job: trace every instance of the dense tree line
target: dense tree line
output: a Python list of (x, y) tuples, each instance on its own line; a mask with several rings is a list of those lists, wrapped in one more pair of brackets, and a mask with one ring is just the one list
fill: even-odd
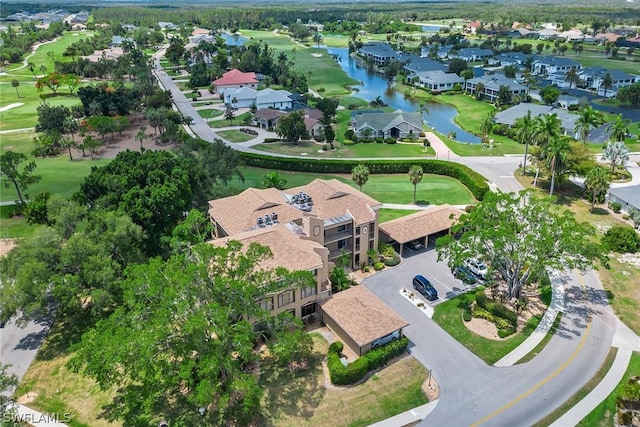
[(35, 22), (24, 22), (20, 24), (20, 30), (18, 33), (12, 26), (8, 26), (7, 31), (0, 33), (0, 64), (4, 65), (6, 62), (13, 63), (19, 62), (23, 56), (30, 52), (32, 47), (36, 43), (53, 39), (62, 34), (64, 27), (63, 23), (54, 22), (45, 30), (35, 29)]

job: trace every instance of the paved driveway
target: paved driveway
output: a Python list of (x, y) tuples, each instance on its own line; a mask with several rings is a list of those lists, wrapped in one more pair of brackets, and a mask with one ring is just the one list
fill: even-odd
[(502, 368), (489, 366), (451, 336), (398, 293), (401, 288), (412, 288), (411, 280), (415, 274), (422, 274), (429, 278), (438, 290), (441, 300), (434, 302), (426, 302), (433, 306), (463, 290), (463, 284), (452, 276), (446, 264), (436, 262), (435, 250), (425, 249), (409, 254), (399, 266), (379, 273), (366, 279), (363, 284), (407, 320), (410, 324), (404, 331), (411, 341), (409, 352), (427, 368), (432, 370), (441, 391), (439, 402), (435, 409), (421, 424), (431, 426), (467, 426), (471, 425), (500, 426), (531, 425), (552, 411), (571, 396), (596, 372), (600, 364), (593, 362), (603, 360), (609, 348), (613, 333), (611, 318), (606, 308), (605, 299), (590, 275), (585, 276), (582, 283), (575, 283), (567, 276), (565, 288), (570, 301), (565, 311), (559, 331), (541, 353), (532, 361), (526, 364)]

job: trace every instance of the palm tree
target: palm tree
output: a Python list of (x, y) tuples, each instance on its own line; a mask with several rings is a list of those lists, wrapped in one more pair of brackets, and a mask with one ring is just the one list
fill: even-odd
[(565, 79), (570, 85), (570, 90), (575, 83), (576, 87), (580, 82), (580, 77), (577, 72), (576, 68), (572, 66), (569, 71), (568, 71)]
[(604, 167), (596, 166), (587, 173), (584, 183), (585, 187), (592, 197), (590, 210), (593, 212), (595, 204), (599, 197), (607, 192), (609, 188), (609, 173)]
[(575, 131), (576, 133), (580, 133), (581, 139), (585, 145), (588, 141), (588, 137), (592, 129), (595, 128), (604, 123), (604, 118), (602, 114), (598, 111), (594, 109), (589, 105), (578, 112), (579, 117), (576, 122)]
[(323, 38), (322, 34), (321, 34), (317, 32), (313, 34), (313, 40), (317, 45), (318, 49), (321, 42), (322, 42)]
[(146, 126), (141, 126), (138, 132), (136, 133), (135, 138), (135, 139), (140, 141), (140, 147), (141, 153), (143, 150), (143, 142), (146, 137), (145, 130), (146, 132)]
[(528, 151), (528, 147), (529, 143), (533, 138), (535, 127), (535, 121), (531, 116), (531, 112), (532, 111), (528, 110), (527, 115), (519, 118), (515, 121), (514, 126), (516, 130), (516, 138), (521, 144), (525, 144), (525, 148), (523, 164), (523, 170), (522, 174), (526, 176), (526, 171)]
[(604, 89), (603, 99), (604, 97), (606, 100), (607, 90), (612, 88), (613, 84), (613, 79), (609, 72), (607, 72), (602, 81), (600, 86)]
[(481, 123), (482, 139), (483, 142), (487, 142), (486, 141), (491, 130), (493, 126), (493, 112), (489, 112), (483, 119)]
[(623, 141), (617, 141), (615, 142), (608, 142), (607, 146), (603, 149), (602, 160), (611, 160), (611, 171), (614, 172), (616, 164), (624, 165), (629, 159), (629, 150)]
[(534, 120), (533, 140), (535, 145), (545, 145), (552, 139), (559, 137), (562, 133), (562, 123), (556, 113), (538, 116)]
[(352, 179), (355, 184), (359, 186), (360, 191), (362, 191), (362, 187), (368, 181), (370, 172), (367, 166), (363, 164), (357, 164), (352, 170)]
[(557, 138), (557, 137), (550, 140), (545, 149), (546, 161), (546, 165), (550, 170), (552, 175), (550, 189), (550, 195), (553, 195), (556, 175), (563, 172), (567, 163), (567, 157), (571, 149), (571, 147), (567, 138)]
[(623, 119), (622, 115), (618, 114), (615, 120), (606, 130), (610, 133), (610, 137), (615, 141), (624, 141), (629, 133), (628, 125), (630, 124), (630, 119)]
[(413, 165), (409, 170), (408, 175), (409, 173), (409, 178), (414, 187), (414, 192), (413, 201), (414, 205), (416, 202), (416, 198), (417, 184), (422, 180), (423, 176), (423, 170), (420, 166), (416, 165)]
[(477, 100), (481, 100), (483, 98), (483, 94), (485, 89), (485, 85), (484, 84), (480, 82), (481, 83), (477, 83), (475, 87), (475, 96)]

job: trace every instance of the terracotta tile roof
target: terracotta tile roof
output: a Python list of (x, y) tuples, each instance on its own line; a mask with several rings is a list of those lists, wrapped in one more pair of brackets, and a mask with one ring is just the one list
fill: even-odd
[(449, 229), (463, 212), (460, 210), (448, 205), (442, 205), (379, 224), (380, 231), (388, 235), (394, 240), (399, 243), (406, 243), (419, 238), (435, 233)]
[(377, 220), (373, 208), (381, 206), (381, 203), (356, 189), (336, 179), (327, 180), (317, 179), (308, 184), (287, 190), (290, 195), (302, 191), (310, 195), (313, 199), (313, 207), (311, 213), (322, 219), (329, 219), (344, 215), (348, 212), (355, 220), (356, 224), (361, 224)]
[(291, 271), (306, 270), (311, 270), (322, 268), (322, 257), (318, 251), (329, 251), (320, 244), (314, 241), (301, 239), (297, 234), (293, 232), (284, 224), (280, 224), (269, 227), (257, 229), (245, 232), (235, 234), (232, 236), (208, 242), (217, 246), (224, 246), (231, 240), (240, 242), (244, 245), (243, 249), (247, 249), (251, 243), (257, 243), (270, 248), (273, 255), (270, 259), (265, 260), (259, 263), (258, 268), (267, 270), (279, 267), (283, 267)]
[[(355, 219), (356, 225), (376, 221), (376, 215), (373, 209), (379, 207), (381, 203), (354, 188), (335, 179), (329, 180), (316, 179), (309, 184), (281, 191), (274, 188), (264, 189), (247, 189), (238, 195), (209, 201), (209, 215), (224, 229), (227, 234), (231, 235), (254, 228), (258, 217), (268, 214), (277, 213), (280, 224), (295, 221), (300, 221), (305, 214), (310, 214), (326, 220), (349, 214)], [(313, 200), (312, 212), (306, 213), (287, 203), (286, 196), (295, 194), (301, 192), (306, 192)]]
[(335, 321), (337, 325), (341, 328), (361, 347), (404, 327), (408, 326), (408, 322), (362, 285), (359, 285), (333, 295), (328, 299), (321, 303), (323, 313)]
[(248, 84), (257, 83), (258, 81), (254, 72), (245, 73), (237, 69), (233, 69), (223, 74), (223, 76), (212, 83), (216, 86), (220, 86), (242, 84)]
[(277, 213), (280, 224), (302, 219), (302, 212), (287, 203), (280, 191), (276, 188), (260, 189), (250, 188), (237, 195), (209, 201), (209, 215), (225, 230), (228, 235), (232, 235), (257, 227), (257, 218), (268, 214)]

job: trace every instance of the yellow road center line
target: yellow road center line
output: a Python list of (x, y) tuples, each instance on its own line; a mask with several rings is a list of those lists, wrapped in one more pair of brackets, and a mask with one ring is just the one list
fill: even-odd
[(577, 348), (565, 362), (553, 372), (529, 390), (519, 396), (515, 399), (470, 426), (472, 427), (476, 427), (486, 422), (519, 402), (534, 392), (555, 377), (562, 371), (575, 359), (586, 343), (587, 338), (592, 325), (592, 320), (589, 316), (587, 327)]

